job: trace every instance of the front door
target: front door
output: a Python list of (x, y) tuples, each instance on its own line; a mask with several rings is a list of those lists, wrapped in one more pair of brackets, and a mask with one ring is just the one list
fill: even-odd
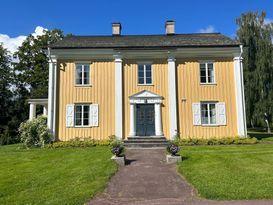
[(155, 122), (154, 105), (152, 104), (137, 104), (136, 107), (136, 135), (139, 136), (154, 136), (155, 134)]

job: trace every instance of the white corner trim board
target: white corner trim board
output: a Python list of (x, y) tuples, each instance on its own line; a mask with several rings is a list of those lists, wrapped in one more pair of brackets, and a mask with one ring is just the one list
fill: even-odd
[(245, 108), (244, 103), (243, 86), (242, 71), (241, 58), (240, 56), (236, 56), (235, 58), (234, 56), (234, 70), (235, 88), (236, 101), (237, 119), (237, 123), (238, 135), (241, 136), (246, 136), (245, 116), (244, 109)]
[(170, 133), (170, 137), (172, 140), (174, 136), (177, 135), (177, 109), (176, 90), (176, 77), (175, 58), (173, 57), (169, 57), (168, 60), (168, 84), (169, 102), (169, 113)]
[(123, 114), (122, 109), (123, 111), (122, 92), (122, 60), (120, 56), (116, 55), (114, 56), (115, 60), (115, 134), (118, 139), (122, 139), (123, 135)]
[(53, 140), (55, 140), (55, 125), (56, 101), (56, 86), (57, 64), (57, 59), (50, 57), (49, 66), (49, 73), (48, 92), (48, 116), (47, 125), (53, 135)]

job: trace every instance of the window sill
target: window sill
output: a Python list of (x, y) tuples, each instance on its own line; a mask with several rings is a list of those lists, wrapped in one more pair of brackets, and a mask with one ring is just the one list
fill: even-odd
[(74, 128), (91, 128), (93, 126), (74, 126)]
[(154, 84), (137, 84), (137, 86), (154, 86)]
[(200, 83), (201, 86), (213, 86), (217, 85), (217, 83)]
[(74, 85), (75, 87), (80, 88), (87, 88), (92, 87), (91, 83), (90, 85)]
[(203, 124), (200, 126), (205, 127), (218, 127), (220, 125), (214, 124)]

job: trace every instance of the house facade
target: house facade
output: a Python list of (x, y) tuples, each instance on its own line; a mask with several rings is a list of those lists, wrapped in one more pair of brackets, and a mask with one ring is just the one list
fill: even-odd
[(48, 53), (50, 57), (49, 68), (48, 117), (48, 126), (52, 131), (56, 140), (66, 141), (75, 138), (107, 139), (111, 135), (115, 135), (121, 139), (139, 136), (163, 136), (170, 140), (177, 135), (181, 137), (203, 138), (235, 136), (246, 136), (246, 130), (243, 85), (242, 65), (241, 61), (242, 47), (239, 43), (219, 33), (201, 34), (174, 34), (175, 25), (174, 21), (167, 21), (165, 26), (166, 34), (160, 35), (121, 35), (121, 24), (117, 23), (112, 23), (112, 36), (70, 36), (50, 46)]

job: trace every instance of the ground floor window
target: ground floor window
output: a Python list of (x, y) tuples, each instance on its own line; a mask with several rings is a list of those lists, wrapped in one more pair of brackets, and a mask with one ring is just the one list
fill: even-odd
[(216, 123), (216, 103), (212, 103), (205, 102), (201, 103), (201, 124), (204, 125), (215, 125)]
[(89, 113), (90, 105), (75, 105), (75, 125), (78, 126), (89, 126), (90, 122), (89, 124)]

